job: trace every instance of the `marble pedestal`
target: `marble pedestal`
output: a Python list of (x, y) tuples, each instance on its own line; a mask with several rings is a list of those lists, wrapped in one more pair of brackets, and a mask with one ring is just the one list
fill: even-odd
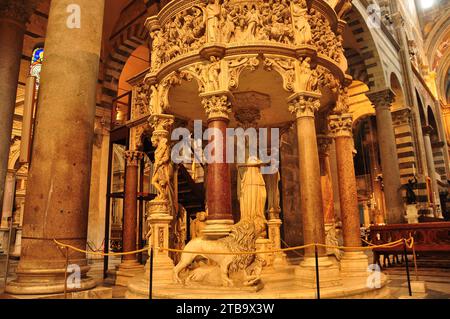
[[(320, 287), (323, 288), (338, 286), (342, 285), (342, 281), (340, 275), (339, 269), (337, 265), (331, 261), (330, 257), (318, 257), (319, 271), (319, 275)], [(296, 284), (302, 287), (311, 288), (316, 288), (316, 263), (314, 257), (305, 257), (303, 261), (300, 264), (295, 270), (295, 278)]]
[(134, 277), (139, 274), (144, 273), (144, 266), (133, 260), (128, 260), (130, 261), (125, 261), (121, 263), (121, 264), (117, 266), (116, 275), (116, 279), (115, 284), (119, 286), (127, 286), (130, 280)]
[(353, 252), (347, 251), (343, 255), (340, 261), (340, 272), (343, 277), (360, 277), (368, 274), (367, 269), (368, 271), (368, 257), (365, 253), (361, 251), (357, 252)]
[(418, 208), (417, 210), (417, 205), (413, 204), (409, 205), (407, 205), (405, 220), (409, 223), (407, 224), (415, 224), (419, 222), (418, 217), (419, 219)]

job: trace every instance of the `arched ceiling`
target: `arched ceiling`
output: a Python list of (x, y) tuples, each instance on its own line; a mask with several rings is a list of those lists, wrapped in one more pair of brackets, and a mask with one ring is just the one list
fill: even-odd
[(436, 78), (438, 93), (441, 100), (445, 104), (449, 104), (449, 91), (450, 50), (450, 0), (441, 0), (436, 2), (434, 6), (427, 10), (419, 10), (425, 43), (425, 51), (429, 60), (430, 70), (436, 73)]

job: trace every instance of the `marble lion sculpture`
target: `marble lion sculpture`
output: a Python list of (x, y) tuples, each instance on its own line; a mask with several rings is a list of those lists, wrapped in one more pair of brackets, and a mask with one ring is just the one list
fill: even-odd
[(226, 287), (232, 287), (234, 284), (230, 277), (231, 273), (244, 269), (245, 279), (244, 285), (248, 286), (257, 284), (260, 280), (260, 275), (263, 264), (263, 260), (254, 254), (236, 255), (231, 254), (227, 255), (210, 254), (218, 252), (234, 253), (243, 252), (256, 252), (256, 239), (258, 238), (260, 231), (253, 221), (243, 220), (233, 226), (229, 236), (216, 240), (211, 240), (200, 237), (193, 239), (185, 246), (184, 251), (189, 251), (202, 252), (197, 254), (191, 253), (183, 252), (180, 261), (174, 268), (174, 281), (177, 283), (184, 283), (180, 277), (180, 273), (185, 270), (198, 258), (204, 258), (219, 265), (221, 275), (222, 285)]

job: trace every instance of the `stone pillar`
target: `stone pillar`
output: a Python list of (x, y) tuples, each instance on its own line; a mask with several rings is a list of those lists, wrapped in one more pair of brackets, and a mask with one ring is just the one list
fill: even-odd
[[(174, 264), (172, 260), (169, 256), (169, 252), (158, 248), (169, 248), (169, 226), (173, 218), (171, 215), (171, 199), (168, 188), (157, 190), (157, 197), (147, 204), (146, 210), (147, 216), (147, 222), (150, 230), (148, 239), (149, 247), (154, 247), (153, 270), (153, 276), (154, 280), (153, 285), (156, 288), (169, 284), (173, 282), (172, 277)], [(158, 183), (160, 185), (165, 184), (167, 187), (167, 182), (172, 182), (166, 178), (172, 179), (170, 172), (172, 163), (170, 157), (170, 132), (174, 123), (174, 117), (170, 115), (160, 114), (151, 116), (149, 121), (153, 129), (151, 140), (153, 144), (156, 148), (155, 153), (155, 160), (152, 180), (152, 184)], [(145, 266), (145, 273), (137, 276), (129, 280), (128, 289), (126, 297), (131, 299), (138, 298), (148, 298), (149, 288), (150, 264), (149, 259)]]
[[(358, 209), (358, 200), (356, 178), (353, 159), (354, 142), (353, 139), (352, 126), (353, 122), (352, 115), (347, 113), (347, 114), (334, 115), (330, 116), (330, 128), (335, 138), (336, 152), (338, 171), (340, 200), (342, 224), (344, 246), (349, 247), (361, 247), (360, 228), (360, 215)], [(362, 250), (345, 250), (341, 262), (341, 272), (347, 276), (360, 276), (366, 274), (368, 263), (368, 259)]]
[[(317, 139), (319, 156), (321, 183), (324, 218), (325, 236), (327, 245), (334, 246), (338, 246), (338, 240), (336, 234), (335, 223), (334, 200), (330, 160), (330, 147), (332, 140), (328, 135), (319, 135)], [(332, 248), (327, 248), (327, 255), (335, 255), (336, 251)], [(339, 258), (339, 252), (336, 257)]]
[(2, 211), (2, 216), (0, 226), (0, 251), (2, 250), (6, 253), (9, 248), (8, 246), (10, 225), (8, 221), (13, 222), (12, 217), (14, 206), (14, 198), (16, 178), (16, 174), (14, 170), (8, 170), (7, 173), (4, 187)]
[(381, 163), (383, 173), (384, 191), (386, 208), (387, 224), (399, 224), (404, 222), (404, 207), (401, 192), (401, 183), (396, 144), (391, 113), (390, 109), (394, 99), (394, 93), (389, 89), (379, 91), (367, 94), (375, 108), (376, 113), (378, 141), (380, 149)]
[(429, 126), (425, 126), (427, 127), (423, 127), (424, 138), (425, 150), (427, 160), (428, 174), (431, 180), (432, 194), (433, 197), (432, 200), (434, 204), (433, 210), (435, 218), (442, 218), (442, 213), (438, 211), (436, 205), (440, 205), (439, 190), (437, 181), (436, 176), (436, 172), (431, 141), (430, 135), (433, 131), (433, 127)]
[(16, 102), (16, 96), (23, 46), (24, 35), (26, 30), (26, 23), (33, 12), (37, 1), (25, 0), (2, 0), (0, 7), (0, 50), (1, 54), (0, 65), (0, 72), (2, 79), (0, 82), (0, 176), (0, 203), (3, 196), (5, 179), (7, 171), (10, 145), (14, 111)]
[[(13, 294), (47, 294), (64, 292), (65, 255), (53, 241), (54, 239), (86, 250), (87, 224), (89, 201), (90, 173), (96, 102), (96, 97), (104, 8), (104, 1), (77, 0), (81, 16), (81, 28), (68, 28), (67, 21), (70, 14), (67, 10), (68, 6), (74, 4), (72, 0), (51, 1), (46, 40), (46, 58), (43, 65), (32, 155), (33, 162), (29, 174), (23, 230), (21, 259), (17, 269), (17, 279), (8, 284), (6, 291)], [(80, 283), (73, 291), (88, 289), (95, 287), (95, 281), (87, 276), (88, 267), (85, 253), (71, 252), (70, 263), (78, 266), (80, 270)]]
[(374, 221), (375, 225), (380, 225), (385, 224), (385, 208), (383, 191), (382, 187), (382, 183), (379, 179), (378, 176), (382, 174), (382, 171), (379, 164), (378, 144), (379, 144), (376, 138), (376, 131), (372, 117), (369, 120), (369, 132), (370, 130), (369, 140), (366, 139), (367, 145), (365, 146), (369, 148), (369, 153), (371, 176), (371, 183), (373, 191), (373, 197), (371, 203), (372, 214), (370, 214), (370, 222)]
[(202, 95), (202, 104), (208, 117), (209, 142), (209, 146), (213, 148), (211, 154), (214, 158), (214, 162), (209, 162), (208, 167), (206, 181), (208, 215), (206, 225), (203, 231), (205, 235), (211, 238), (218, 238), (223, 237), (229, 234), (231, 225), (234, 223), (232, 214), (231, 195), (231, 179), (229, 166), (226, 162), (226, 131), (229, 121), (229, 117), (231, 102), (231, 95), (227, 92), (216, 92), (211, 94), (207, 93)]
[[(125, 190), (124, 208), (122, 243), (123, 241), (123, 252), (128, 252), (137, 250), (137, 230), (138, 226), (137, 221), (137, 200), (138, 178), (139, 165), (144, 155), (142, 152), (134, 151), (125, 151), (126, 167)], [(122, 262), (118, 267), (116, 274), (116, 285), (127, 286), (129, 279), (138, 273), (143, 270), (143, 266), (137, 261), (137, 254), (132, 254), (122, 256)]]
[[(299, 163), (300, 199), (300, 208), (303, 214), (303, 224), (304, 244), (325, 244), (324, 216), (321, 190), (320, 169), (315, 123), (315, 112), (320, 108), (320, 94), (309, 92), (300, 92), (293, 95), (288, 99), (289, 109), (296, 118), (298, 141)], [(316, 286), (315, 277), (315, 266), (314, 247), (305, 249), (305, 256), (299, 267), (295, 270), (297, 280), (300, 285), (312, 288)], [(323, 246), (318, 248), (319, 255), (320, 281), (321, 287), (340, 285), (339, 270), (326, 255), (326, 250)]]

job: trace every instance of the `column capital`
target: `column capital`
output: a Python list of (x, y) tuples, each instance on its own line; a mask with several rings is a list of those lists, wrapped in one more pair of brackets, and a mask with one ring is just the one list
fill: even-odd
[(431, 135), (433, 133), (434, 129), (432, 126), (428, 125), (424, 126), (423, 125), (422, 130), (424, 135)]
[(344, 137), (352, 137), (353, 135), (353, 118), (351, 114), (349, 113), (343, 113), (345, 114), (331, 115), (329, 118), (329, 124), (330, 130), (333, 135), (335, 138)]
[(229, 120), (229, 115), (231, 112), (232, 96), (230, 92), (226, 91), (216, 91), (218, 92), (206, 93), (200, 95), (201, 101), (209, 120), (218, 119), (224, 119)]
[(395, 101), (395, 93), (389, 88), (381, 90), (367, 93), (365, 94), (374, 106), (376, 108), (385, 108), (389, 109), (394, 101)]
[(140, 161), (144, 158), (144, 153), (139, 151), (131, 150), (129, 150), (124, 152), (124, 156), (126, 160), (126, 165), (129, 166), (138, 166)]
[(325, 157), (329, 155), (330, 145), (332, 144), (332, 140), (333, 140), (331, 136), (325, 134), (321, 134), (317, 136), (317, 143), (318, 147), (319, 157)]
[(409, 108), (403, 108), (392, 112), (392, 118), (394, 125), (398, 125), (397, 126), (401, 125), (410, 124), (411, 122), (411, 109)]
[(321, 95), (317, 93), (309, 92), (298, 92), (291, 95), (288, 99), (288, 104), (289, 110), (296, 118), (309, 117), (314, 117), (316, 112), (320, 109), (320, 101)]
[(11, 19), (20, 23), (21, 24), (25, 25), (33, 13), (36, 7), (40, 0), (2, 0), (0, 4), (0, 19), (4, 18)]
[(152, 135), (155, 136), (163, 136), (167, 138), (170, 132), (171, 131), (175, 121), (175, 117), (173, 115), (165, 114), (156, 114), (149, 117), (148, 121), (153, 131)]

